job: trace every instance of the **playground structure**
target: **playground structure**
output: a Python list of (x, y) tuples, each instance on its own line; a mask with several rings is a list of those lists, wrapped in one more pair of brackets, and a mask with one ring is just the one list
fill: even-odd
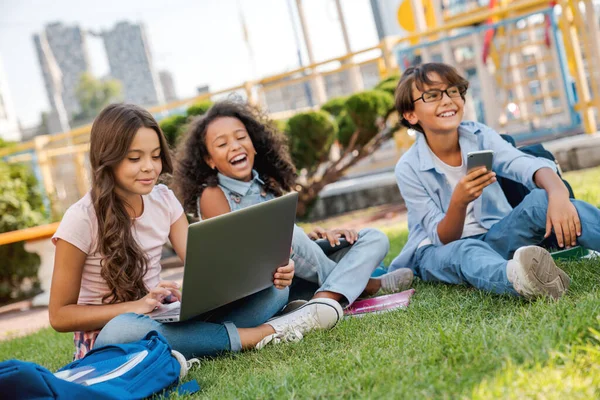
[[(481, 6), (481, 2), (437, 0), (406, 0), (399, 11), (411, 10), (413, 32), (403, 37), (387, 37), (375, 46), (276, 75), (150, 109), (158, 119), (183, 112), (189, 105), (204, 99), (218, 100), (234, 94), (269, 110), (273, 119), (285, 119), (295, 113), (315, 108), (329, 99), (372, 88), (380, 79), (402, 73), (408, 66), (421, 62), (442, 61), (456, 66), (472, 82), (467, 103), (467, 117), (481, 121), (503, 132), (513, 134), (519, 141), (533, 141), (579, 132), (593, 133), (597, 131), (597, 118), (600, 107), (600, 85), (594, 65), (600, 65), (600, 28), (592, 0), (568, 0), (558, 1), (536, 0), (490, 0), (490, 4)], [(68, 132), (52, 135), (39, 136), (30, 141), (0, 151), (0, 158), (10, 163), (25, 162), (31, 164), (43, 188), (55, 218), (89, 190), (89, 125)], [(406, 13), (400, 15), (406, 21)]]

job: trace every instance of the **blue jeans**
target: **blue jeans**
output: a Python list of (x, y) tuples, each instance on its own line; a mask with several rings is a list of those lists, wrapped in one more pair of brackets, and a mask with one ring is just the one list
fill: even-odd
[(295, 263), (295, 277), (312, 283), (313, 291), (328, 291), (338, 293), (344, 296), (349, 305), (353, 303), (363, 291), (367, 284), (372, 273), (385, 257), (389, 249), (389, 240), (385, 234), (375, 229), (364, 229), (359, 232), (357, 241), (346, 251), (341, 250), (328, 257), (318, 245), (299, 227), (295, 225), (292, 244), (292, 258)]
[(289, 292), (288, 287), (280, 291), (273, 286), (242, 299), (187, 321), (176, 323), (160, 323), (143, 314), (128, 313), (117, 316), (108, 322), (100, 332), (95, 343), (95, 348), (110, 344), (125, 343), (141, 340), (148, 332), (155, 330), (164, 336), (173, 349), (183, 354), (186, 358), (210, 356), (214, 356), (226, 351), (240, 351), (242, 347), (241, 341), (237, 328), (249, 328), (258, 326), (264, 323), (284, 307), (288, 300)]
[[(418, 249), (415, 258), (414, 273), (425, 281), (438, 281), (453, 284), (467, 283), (477, 288), (497, 293), (516, 293), (506, 274), (507, 260), (511, 259), (515, 251), (522, 246), (535, 245), (542, 241), (545, 233), (548, 204), (547, 191), (536, 189), (526, 196), (522, 202), (502, 220), (493, 225), (489, 231), (482, 235), (458, 240), (442, 246), (427, 245)], [(579, 245), (596, 251), (600, 251), (600, 210), (590, 204), (577, 200), (571, 200), (577, 210), (582, 226), (582, 234), (577, 240)]]

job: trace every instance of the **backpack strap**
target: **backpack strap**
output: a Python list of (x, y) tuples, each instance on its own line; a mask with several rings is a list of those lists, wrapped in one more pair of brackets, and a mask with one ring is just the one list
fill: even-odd
[(200, 387), (196, 380), (192, 380), (181, 384), (172, 391), (175, 391), (180, 395), (192, 394), (197, 392), (200, 391)]

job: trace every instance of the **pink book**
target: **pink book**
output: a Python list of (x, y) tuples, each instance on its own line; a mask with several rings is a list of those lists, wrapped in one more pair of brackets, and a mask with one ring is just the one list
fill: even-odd
[(380, 313), (389, 311), (400, 308), (406, 308), (410, 302), (410, 298), (414, 293), (416, 289), (410, 289), (403, 292), (380, 296), (356, 301), (349, 307), (345, 309), (344, 314), (346, 316), (360, 316), (369, 313)]

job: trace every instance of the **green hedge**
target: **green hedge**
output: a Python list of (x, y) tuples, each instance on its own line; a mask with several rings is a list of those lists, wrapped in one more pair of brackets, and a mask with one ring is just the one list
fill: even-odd
[(338, 140), (341, 146), (345, 148), (349, 143), (353, 134), (356, 130), (356, 126), (350, 116), (346, 110), (345, 110), (340, 113), (336, 119), (339, 128), (338, 133)]
[(396, 88), (399, 82), (400, 77), (397, 75), (393, 75), (380, 81), (373, 89), (385, 91), (394, 96)]
[(377, 134), (379, 130), (376, 124), (377, 118), (386, 118), (389, 113), (394, 109), (394, 99), (392, 95), (387, 92), (380, 90), (370, 90), (355, 94), (349, 97), (346, 103), (346, 108), (350, 117), (359, 131), (360, 132), (357, 141), (357, 145), (364, 145), (373, 137)]
[(212, 106), (213, 102), (209, 100), (204, 100), (194, 104), (187, 109), (187, 116), (196, 116), (205, 114)]
[(309, 170), (314, 170), (318, 167), (320, 163), (326, 160), (331, 146), (337, 136), (338, 130), (337, 124), (333, 117), (327, 112), (319, 110), (301, 113), (295, 115), (288, 120), (287, 128), (286, 132), (289, 137), (290, 150), (293, 161), (298, 169), (306, 168)]
[(321, 107), (321, 109), (327, 112), (336, 117), (339, 117), (341, 113), (345, 110), (345, 104), (348, 97), (336, 97), (338, 98), (333, 98), (324, 103)]
[(174, 148), (177, 144), (180, 137), (185, 131), (185, 127), (187, 122), (187, 116), (181, 115), (174, 115), (161, 120), (159, 123), (160, 126), (170, 147)]
[(209, 100), (204, 100), (190, 106), (186, 111), (186, 115), (174, 115), (166, 118), (160, 121), (159, 124), (171, 148), (176, 147), (180, 137), (184, 134), (189, 120), (193, 117), (205, 114), (212, 106), (213, 102)]
[[(42, 197), (38, 191), (38, 183), (33, 173), (26, 166), (6, 163), (0, 161), (0, 233), (27, 228), (47, 223), (48, 219), (45, 215)], [(5, 303), (34, 293), (39, 290), (39, 282), (37, 276), (40, 260), (37, 254), (28, 253), (24, 248), (24, 242), (20, 242), (12, 244), (0, 246), (0, 299), (0, 303)], [(29, 293), (21, 291), (23, 283), (27, 279), (31, 282)]]

